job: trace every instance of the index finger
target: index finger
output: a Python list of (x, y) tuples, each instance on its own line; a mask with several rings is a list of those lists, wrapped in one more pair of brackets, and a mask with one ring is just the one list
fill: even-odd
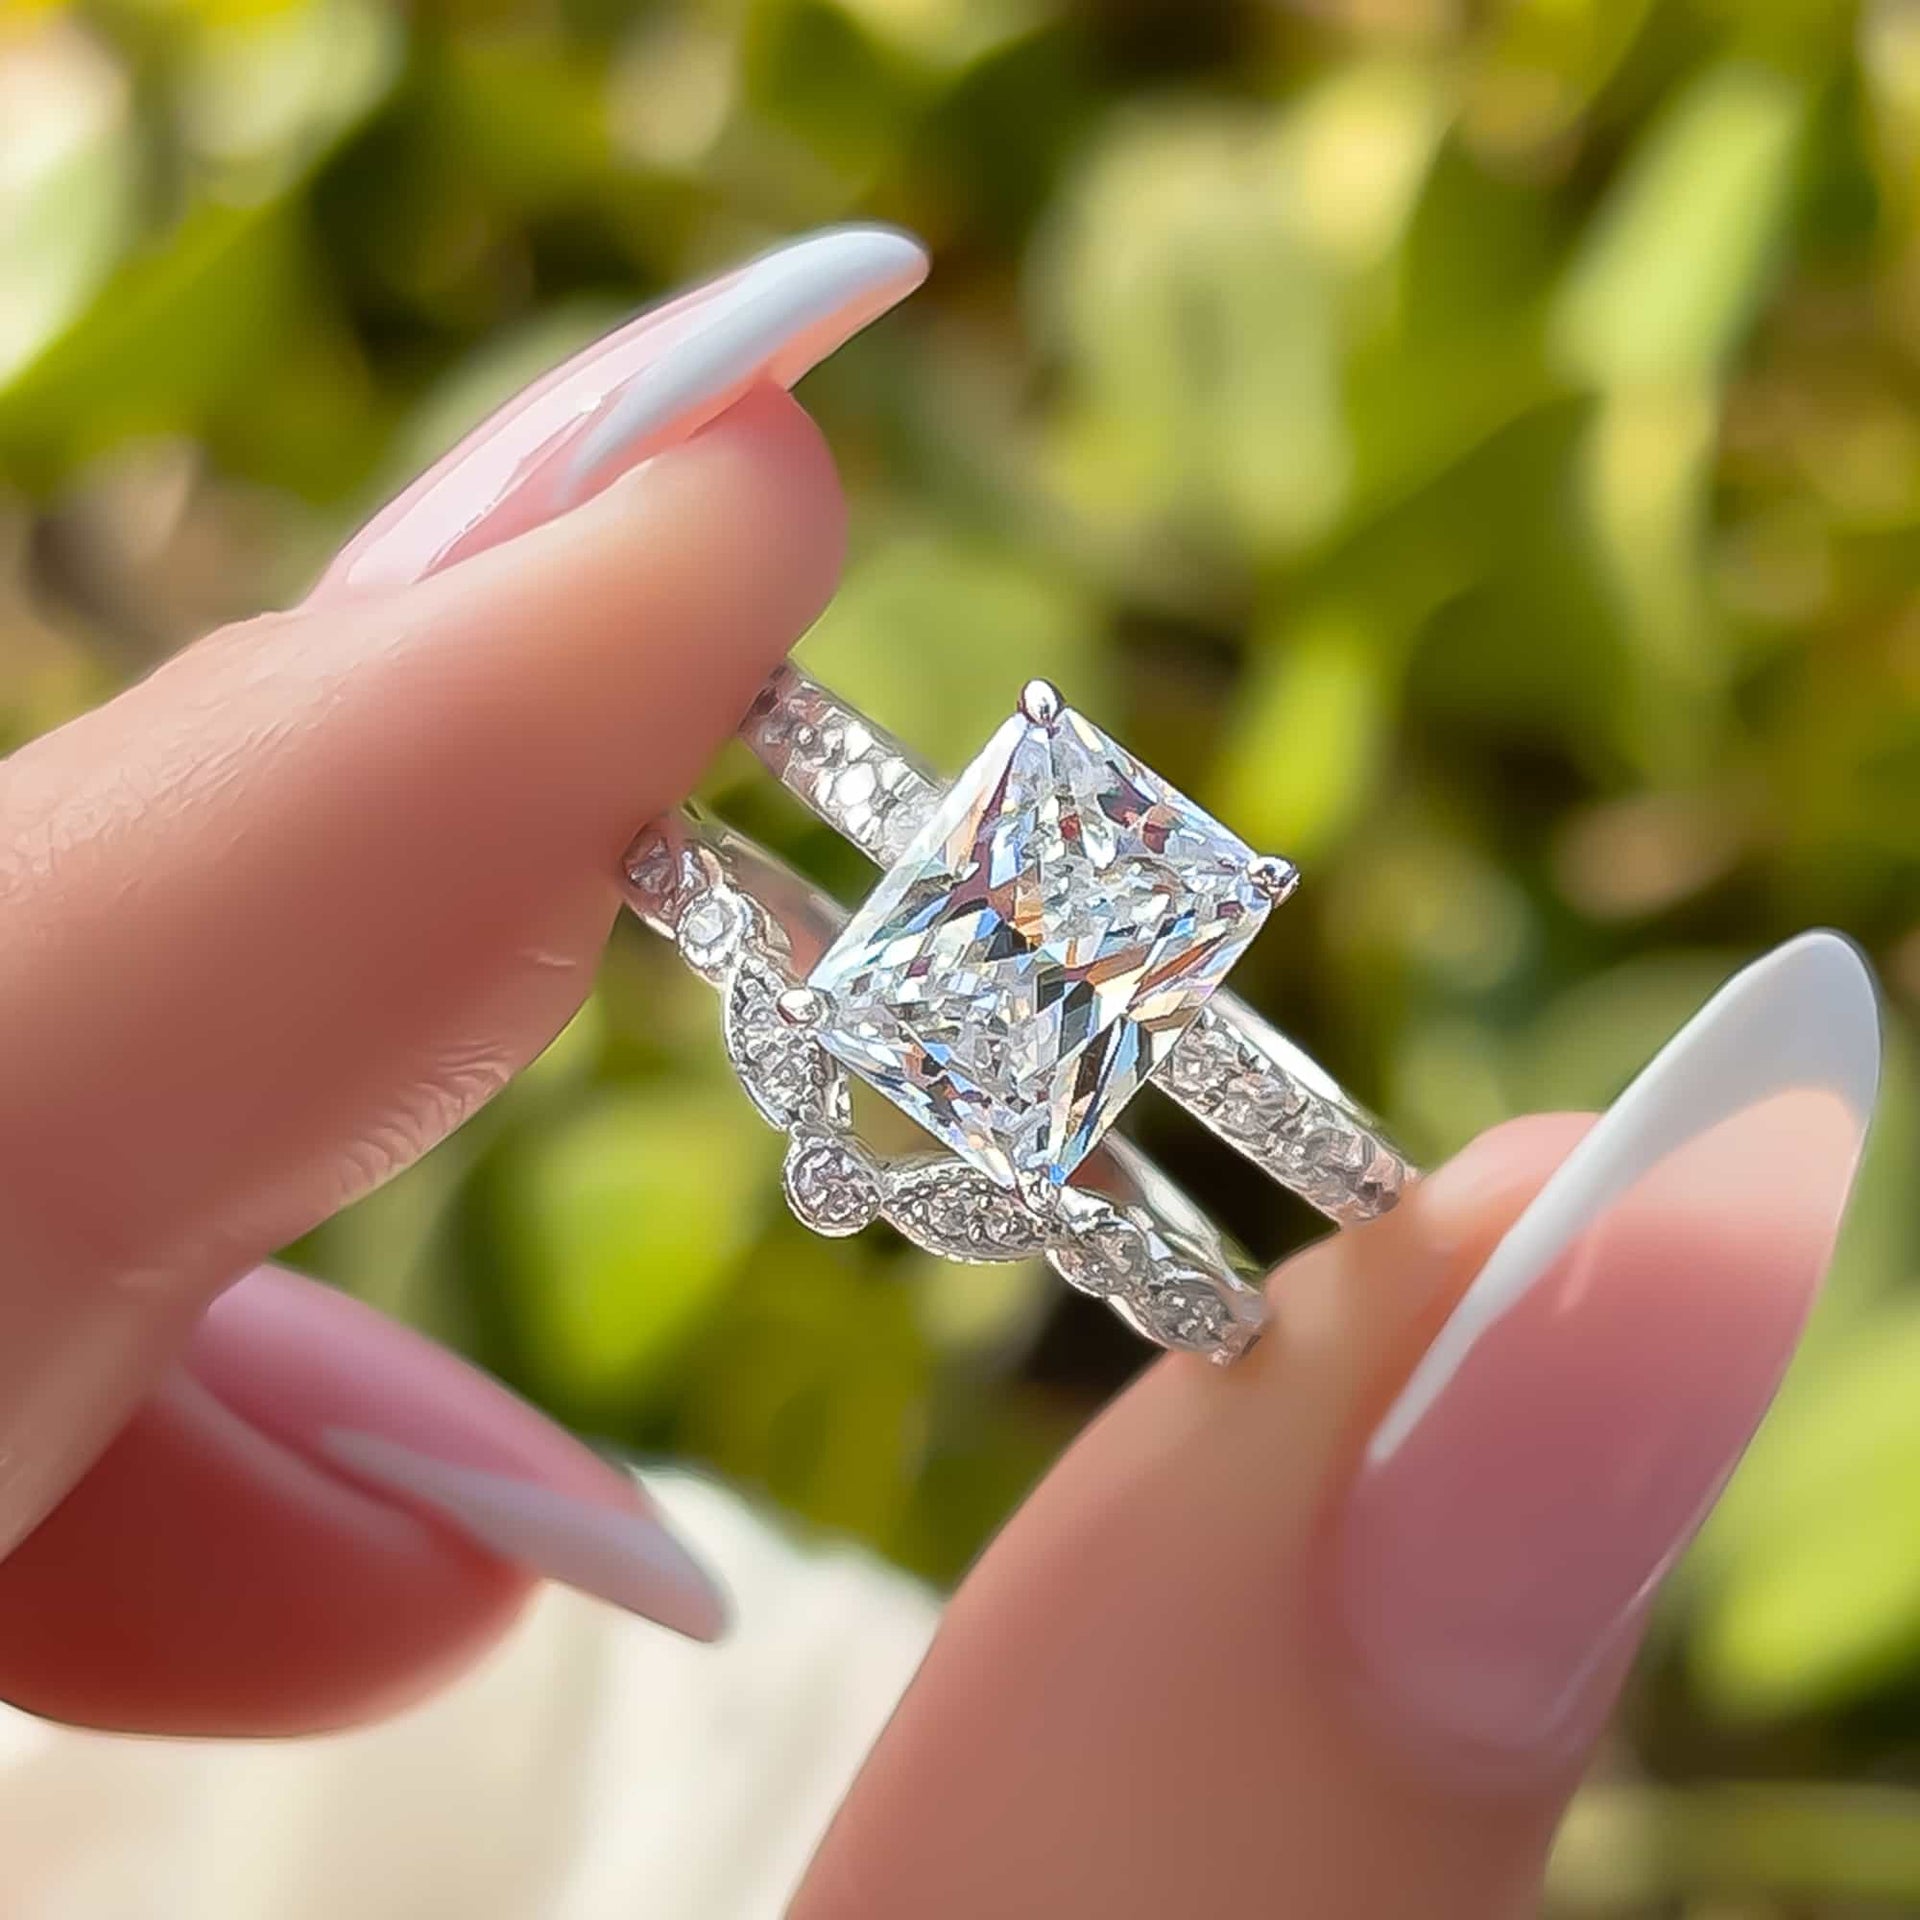
[[(0, 769), (0, 1141), (0, 1441), (0, 1552), (34, 1523), (118, 1425), (216, 1290), (438, 1140), (548, 1041), (580, 1001), (613, 910), (618, 850), (642, 819), (680, 796), (831, 590), (841, 553), (842, 503), (819, 435), (781, 391), (796, 339), (820, 348), (916, 282), (922, 262), (909, 241), (838, 235), (770, 302), (752, 272), (693, 304), (712, 326), (735, 318), (719, 355), (700, 324), (652, 329), (666, 360), (622, 345), (601, 413), (651, 382), (624, 446), (640, 467), (597, 453), (593, 497), (574, 507), (567, 455), (596, 418), (590, 382), (558, 378), (559, 411), (509, 409), (507, 465), (485, 432), (353, 545), (355, 590), (215, 635), (106, 707), (22, 750)], [(396, 550), (412, 565), (459, 561), (418, 585), (395, 587), (380, 571)], [(495, 519), (518, 537), (480, 551)], [(551, 429), (532, 449), (521, 444), (529, 417)], [(753, 327), (736, 324), (744, 287)]]

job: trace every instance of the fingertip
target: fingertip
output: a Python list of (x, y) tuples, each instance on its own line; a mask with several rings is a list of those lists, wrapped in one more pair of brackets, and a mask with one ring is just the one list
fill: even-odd
[(247, 1424), (191, 1378), (176, 1375), (137, 1412), (89, 1473), (0, 1567), (0, 1698), (47, 1719), (118, 1731), (223, 1737), (281, 1736), (322, 1731), (381, 1717), (422, 1698), (466, 1669), (510, 1627), (532, 1589), (532, 1576), (326, 1474)]
[(236, 1736), (307, 1733), (384, 1716), (455, 1678), (510, 1627), (539, 1577), (555, 1579), (700, 1640), (723, 1631), (725, 1596), (654, 1511), (633, 1479), (456, 1356), (344, 1295), (273, 1268), (240, 1281), (203, 1320), (185, 1359), (63, 1502), (0, 1568), (0, 1697), (53, 1719), (123, 1730)]

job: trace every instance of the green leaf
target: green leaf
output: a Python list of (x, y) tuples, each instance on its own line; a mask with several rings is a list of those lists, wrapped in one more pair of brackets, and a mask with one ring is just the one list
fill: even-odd
[[(823, 175), (803, 184), (823, 189), (867, 179), (897, 149), (922, 103), (929, 76), (894, 46), (877, 39), (848, 12), (817, 0), (765, 0), (751, 10), (741, 58), (745, 97), (756, 118), (796, 143), (795, 160), (804, 155)], [(783, 182), (789, 193), (798, 182)]]
[(258, 375), (279, 325), (291, 316), (296, 246), (285, 207), (272, 203), (256, 206), (207, 205), (187, 217), (158, 247), (134, 258), (116, 273), (78, 321), (0, 392), (0, 452), (43, 483), (58, 469), (79, 463), (131, 435), (195, 432), (241, 376)]
[(876, 40), (943, 76), (955, 77), (1039, 27), (1048, 11), (1046, 0), (836, 0), (836, 7)]
[(29, 486), (44, 490), (107, 448), (138, 436), (187, 435), (212, 445), (242, 471), (286, 485), (328, 492), (350, 473), (363, 454), (368, 407), (357, 347), (335, 324), (328, 289), (316, 275), (298, 192), (329, 151), (376, 108), (393, 79), (398, 38), (390, 17), (354, 0), (318, 0), (318, 4), (214, 29), (189, 49), (182, 108), (207, 143), (202, 156), (221, 186), (195, 200), (169, 230), (126, 259), (0, 389), (0, 460)]
[(1718, 1563), (1704, 1581), (1689, 1649), (1695, 1680), (1716, 1708), (1731, 1718), (1758, 1718), (1834, 1704), (1864, 1691), (1920, 1654), (1920, 1349), (1920, 1303), (1908, 1299), (1859, 1323), (1844, 1352), (1830, 1356), (1820, 1373), (1820, 1392), (1776, 1409), (1769, 1446), (1734, 1483)]
[(1379, 772), (1390, 725), (1398, 649), (1354, 607), (1323, 608), (1304, 617), (1263, 653), (1251, 686), (1235, 705), (1232, 727), (1214, 775), (1218, 810), (1243, 836), (1307, 862), (1337, 843), (1367, 800)]
[(1479, 138), (1495, 150), (1544, 150), (1551, 141), (1567, 138), (1631, 49), (1653, 9), (1653, 0), (1555, 0), (1506, 8), (1489, 20), (1489, 44), (1477, 80), (1473, 109)]
[(1059, 483), (1076, 506), (1096, 520), (1146, 513), (1178, 525), (1201, 548), (1226, 548), (1256, 560), (1306, 549), (1335, 526), (1351, 498), (1354, 459), (1344, 388), (1349, 350), (1373, 304), (1367, 288), (1403, 236), (1444, 122), (1444, 93), (1427, 71), (1401, 64), (1360, 62), (1338, 71), (1279, 110), (1231, 111), (1215, 103), (1162, 107), (1122, 118), (1086, 167), (1032, 264), (1042, 317), (1068, 366), (1067, 401), (1054, 423), (1051, 453)]
[(308, 0), (255, 15), (213, 19), (189, 42), (175, 82), (183, 124), (200, 163), (218, 176), (222, 198), (258, 201), (293, 184), (384, 100), (400, 67), (401, 33), (392, 12), (367, 0)]
[(1863, 1779), (1706, 1782), (1666, 1788), (1630, 1776), (1619, 1781), (1595, 1780), (1582, 1789), (1556, 1839), (1547, 1879), (1548, 1910), (1586, 1920), (1640, 1920), (1651, 1914), (1775, 1916), (1907, 1915), (1920, 1909), (1920, 1798), (1891, 1783)]
[(0, 171), (0, 387), (53, 338), (96, 290), (131, 232), (139, 157), (131, 114), (131, 91), (121, 70), (92, 40), (69, 25), (50, 26), (10, 49), (0, 81), (0, 111), (4, 111), (9, 165)]
[(1439, 477), (1506, 424), (1550, 398), (1556, 384), (1545, 365), (1539, 335), (1552, 266), (1550, 205), (1537, 188), (1494, 175), (1458, 141), (1449, 141), (1437, 154), (1392, 259), (1392, 294), (1355, 346), (1349, 389), (1359, 508), (1386, 504)]
[(609, 125), (609, 88), (600, 65), (536, 32), (509, 32), (457, 39), (433, 77), (430, 92), (431, 123), (452, 164), (471, 170), (485, 189), (528, 209), (563, 203), (602, 186), (614, 157)]
[(730, 1087), (703, 1091), (676, 1083), (610, 1095), (532, 1143), (507, 1170), (502, 1209), (532, 1367), (569, 1405), (602, 1405), (643, 1392), (670, 1368), (700, 1325), (724, 1297), (777, 1187), (778, 1144)]
[(1074, 702), (1097, 710), (1105, 680), (1090, 612), (1073, 587), (996, 548), (940, 537), (900, 535), (854, 562), (838, 595), (799, 650), (802, 664), (944, 768), (958, 769), (1011, 711), (1021, 684), (1038, 673), (1053, 678)]
[(932, 1378), (927, 1344), (918, 1324), (913, 1293), (866, 1240), (823, 1242), (784, 1221), (763, 1243), (717, 1334), (694, 1356), (685, 1373), (680, 1438), (687, 1449), (738, 1482), (763, 1488), (786, 1508), (818, 1523), (888, 1543), (908, 1510), (927, 1438)]
[(1731, 65), (1710, 69), (1692, 82), (1644, 138), (1575, 259), (1558, 297), (1552, 332), (1565, 365), (1596, 385), (1637, 382), (1684, 384), (1714, 373), (1743, 336), (1770, 280), (1793, 207), (1807, 110), (1803, 87), (1779, 72), (1757, 66)]
[(1068, 363), (1067, 404), (1054, 421), (1051, 456), (1058, 482), (1076, 507), (1097, 521), (1144, 510), (1175, 522), (1204, 544), (1292, 550), (1326, 531), (1347, 493), (1349, 458), (1340, 397), (1340, 335), (1335, 270), (1294, 226), (1276, 182), (1277, 120), (1189, 110), (1126, 122), (1083, 176), (1053, 243), (1035, 262), (1041, 298)]
[(1514, 1056), (1515, 1094), (1521, 1110), (1603, 1110), (1738, 967), (1741, 956), (1690, 952), (1662, 952), (1623, 963), (1584, 979), (1555, 998), (1535, 1022)]

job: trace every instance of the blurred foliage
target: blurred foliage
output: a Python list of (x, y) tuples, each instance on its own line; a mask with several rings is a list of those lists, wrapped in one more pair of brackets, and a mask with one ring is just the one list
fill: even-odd
[[(847, 584), (807, 646), (815, 667), (951, 764), (969, 753), (1026, 674), (1045, 667), (1172, 777), (1308, 865), (1310, 882), (1245, 982), (1434, 1156), (1512, 1110), (1603, 1101), (1731, 964), (1807, 922), (1847, 927), (1888, 982), (1893, 1048), (1887, 1109), (1829, 1301), (1781, 1406), (1677, 1587), (1612, 1769), (1571, 1822), (1555, 1868), (1564, 1913), (1821, 1914), (1920, 1907), (1920, 1698), (1920, 1115), (1909, 1031), (1920, 957), (1920, 8), (1823, 0), (710, 0), (122, 0), (21, 7), (0, 37), (0, 747), (60, 721), (213, 621), (291, 597), (362, 512), (519, 382), (622, 311), (796, 228), (856, 215), (900, 220), (934, 245), (932, 284), (806, 386), (843, 464), (856, 516)], [(778, 1217), (767, 1136), (727, 1084), (703, 990), (624, 930), (591, 1005), (527, 1078), (434, 1156), (298, 1250), (312, 1266), (457, 1342), (569, 1418), (624, 1443), (690, 1454), (937, 1577), (952, 1576), (1134, 1354), (1105, 1318), (1020, 1269), (963, 1272), (878, 1242), (814, 1243)], [(1158, 1112), (1150, 1142), (1267, 1251), (1307, 1225)], [(846, 857), (723, 762), (715, 792), (819, 873), (852, 883)]]

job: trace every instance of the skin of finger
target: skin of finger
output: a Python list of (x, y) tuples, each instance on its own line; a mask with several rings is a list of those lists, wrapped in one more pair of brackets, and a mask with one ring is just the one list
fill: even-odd
[(53, 1718), (128, 1731), (236, 1735), (306, 1733), (381, 1715), (448, 1680), (514, 1620), (532, 1577), (344, 1480), (319, 1449), (334, 1428), (378, 1434), (436, 1459), (524, 1480), (578, 1500), (632, 1512), (648, 1508), (637, 1483), (445, 1349), (339, 1292), (279, 1269), (261, 1268), (230, 1288), (200, 1320), (181, 1363), (61, 1504), (0, 1567), (0, 1697)]
[(1256, 1352), (1226, 1376), (1183, 1358), (1157, 1364), (1090, 1428), (996, 1541), (954, 1600), (930, 1656), (827, 1836), (794, 1910), (798, 1920), (902, 1910), (925, 1916), (1243, 1914), (1486, 1916), (1532, 1912), (1541, 1864), (1572, 1770), (1559, 1768), (1513, 1792), (1472, 1795), (1470, 1814), (1438, 1774), (1409, 1764), (1356, 1707), (1315, 1577), (1329, 1492), (1456, 1296), (1588, 1122), (1554, 1115), (1498, 1128), (1456, 1162), (1444, 1217), (1416, 1191), (1393, 1216), (1318, 1244), (1276, 1276), (1273, 1327)]
[(831, 591), (842, 549), (843, 503), (819, 434), (786, 396), (766, 389), (572, 514), (393, 596), (255, 621), (202, 642), (111, 704), (16, 753), (0, 773), (0, 1159), (10, 1170), (0, 1207), (0, 1551), (46, 1511), (166, 1366), (212, 1292), (439, 1140), (548, 1042), (583, 997), (614, 906), (618, 854), (639, 822), (680, 796)]
[(511, 1626), (532, 1586), (531, 1576), (343, 1483), (253, 1426), (182, 1368), (160, 1383), (71, 1492), (0, 1567), (0, 1698), (51, 1720), (119, 1731), (232, 1737), (309, 1733), (385, 1716), (451, 1680)]

